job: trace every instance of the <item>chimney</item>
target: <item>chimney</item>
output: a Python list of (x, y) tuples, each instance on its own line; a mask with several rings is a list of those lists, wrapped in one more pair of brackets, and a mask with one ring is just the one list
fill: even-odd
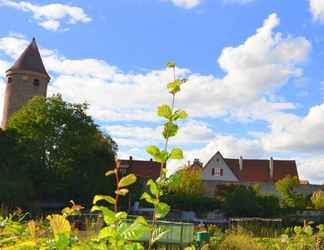
[(269, 167), (269, 172), (270, 170), (269, 174), (271, 179), (273, 178), (274, 170), (274, 162), (273, 157), (270, 158)]
[(241, 155), (239, 161), (239, 166), (241, 172), (243, 169), (243, 158)]
[(200, 162), (199, 158), (195, 158), (197, 159), (194, 159), (193, 165), (200, 167), (204, 166), (203, 165), (201, 161)]

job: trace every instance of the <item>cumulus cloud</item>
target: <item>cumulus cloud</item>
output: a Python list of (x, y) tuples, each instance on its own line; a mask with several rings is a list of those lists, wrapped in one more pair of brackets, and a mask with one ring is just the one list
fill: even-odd
[(310, 8), (310, 10), (313, 16), (314, 20), (322, 22), (324, 22), (324, 2), (321, 0), (309, 0)]
[[(187, 77), (189, 80), (178, 98), (177, 105), (187, 110), (192, 117), (217, 117), (228, 115), (242, 119), (263, 119), (265, 118), (256, 116), (261, 106), (270, 113), (294, 107), (291, 103), (272, 102), (268, 100), (267, 93), (287, 83), (290, 78), (302, 76), (302, 71), (297, 65), (306, 58), (310, 49), (310, 44), (304, 37), (285, 37), (279, 33), (274, 33), (273, 29), (280, 24), (277, 15), (271, 14), (255, 34), (248, 38), (241, 46), (224, 48), (218, 60), (220, 66), (226, 73), (223, 78), (218, 78), (212, 75), (203, 75), (191, 72), (189, 69), (181, 68), (176, 69), (179, 77)], [(168, 102), (170, 98), (164, 89), (166, 83), (172, 80), (167, 69), (153, 70), (147, 73), (127, 73), (104, 61), (95, 59), (82, 59), (76, 60), (68, 59), (51, 50), (42, 49), (41, 51), (46, 67), (51, 74), (55, 76), (50, 88), (50, 92), (59, 92), (70, 101), (79, 102), (86, 101), (91, 104), (91, 110), (95, 118), (102, 120), (108, 119), (121, 120), (144, 120), (149, 121), (154, 119), (155, 108), (158, 104)], [(17, 57), (28, 42), (18, 37), (5, 37), (0, 39), (0, 49), (13, 58)], [(241, 111), (252, 106), (257, 107), (255, 114)], [(128, 98), (119, 98), (126, 95)]]
[[(244, 121), (262, 120), (270, 123), (273, 137), (279, 137), (284, 132), (294, 130), (290, 128), (292, 122), (300, 122), (304, 119), (284, 112), (289, 109), (294, 109), (295, 105), (289, 102), (273, 101), (276, 90), (288, 83), (291, 78), (302, 76), (303, 72), (299, 65), (306, 59), (311, 48), (310, 43), (303, 37), (286, 36), (274, 30), (281, 22), (276, 14), (272, 14), (266, 19), (261, 27), (251, 36), (246, 39), (241, 45), (224, 48), (218, 60), (218, 64), (225, 73), (224, 77), (218, 77), (211, 75), (202, 75), (185, 68), (177, 68), (178, 77), (185, 77), (190, 80), (183, 86), (183, 91), (179, 94), (176, 105), (188, 111), (192, 121), (186, 124), (174, 143), (195, 145), (206, 144), (206, 146), (198, 150), (190, 150), (186, 152), (186, 159), (199, 158), (205, 161), (218, 150), (228, 157), (237, 157), (241, 155), (248, 157), (268, 157), (270, 152), (275, 149), (267, 145), (268, 134), (263, 140), (258, 137), (254, 139), (244, 139), (226, 135), (216, 134), (205, 124), (195, 121), (201, 118), (217, 118), (224, 117)], [(49, 89), (49, 93), (61, 93), (66, 100), (73, 102), (86, 102), (90, 104), (90, 114), (96, 119), (104, 123), (115, 120), (124, 122), (135, 121), (148, 122), (148, 125), (107, 125), (106, 128), (116, 139), (121, 147), (126, 146), (131, 149), (126, 152), (135, 153), (139, 151), (138, 140), (142, 145), (158, 142), (161, 128), (156, 125), (155, 109), (158, 104), (170, 102), (170, 98), (165, 89), (165, 84), (172, 80), (170, 72), (164, 69), (159, 69), (144, 73), (139, 72), (131, 73), (124, 72), (117, 67), (105, 61), (92, 58), (82, 59), (72, 59), (64, 57), (54, 50), (40, 49), (46, 67), (52, 76), (52, 81)], [(14, 61), (28, 44), (25, 38), (13, 36), (0, 38), (0, 50)], [(275, 143), (280, 151), (293, 143), (286, 140), (290, 143)], [(304, 123), (308, 126), (313, 123), (309, 121)], [(315, 123), (311, 127), (321, 126)], [(304, 129), (306, 135), (310, 130)], [(323, 108), (314, 108), (319, 110)]]
[(12, 0), (0, 0), (0, 6), (8, 7), (16, 9), (25, 12), (30, 12), (33, 14), (32, 18), (42, 27), (48, 30), (54, 31), (58, 31), (62, 23), (67, 24), (86, 23), (91, 21), (91, 18), (86, 14), (82, 8), (74, 6), (67, 5), (56, 3), (45, 5), (41, 5), (33, 4), (29, 2), (25, 1), (20, 1), (20, 2)]
[(162, 1), (166, 1), (170, 2), (176, 6), (184, 8), (189, 9), (193, 8), (201, 4), (202, 0), (164, 0)]
[(271, 133), (267, 134), (262, 137), (262, 140), (266, 148), (272, 150), (291, 151), (308, 152), (310, 153), (323, 152), (324, 144), (323, 137), (324, 139), (324, 102), (323, 104), (311, 107), (308, 113), (305, 117), (301, 117), (293, 114), (282, 114), (279, 116), (274, 116), (271, 121)]
[[(106, 126), (103, 128), (108, 131), (116, 140), (120, 145), (133, 147), (138, 146), (138, 142), (141, 141), (142, 148), (150, 144), (161, 143), (162, 141), (161, 133), (163, 128), (161, 126), (155, 127), (142, 127), (138, 126), (116, 125)], [(205, 124), (201, 122), (193, 121), (184, 124), (175, 138), (171, 138), (170, 143), (180, 145), (178, 144), (187, 145), (202, 144), (207, 143), (215, 136), (214, 132)]]

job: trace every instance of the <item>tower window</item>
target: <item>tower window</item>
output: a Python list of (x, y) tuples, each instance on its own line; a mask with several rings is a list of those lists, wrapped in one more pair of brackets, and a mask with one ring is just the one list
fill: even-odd
[(34, 79), (33, 84), (34, 86), (38, 87), (40, 83), (39, 79)]
[(7, 81), (9, 82), (7, 83), (11, 83), (12, 82), (12, 78), (10, 76)]

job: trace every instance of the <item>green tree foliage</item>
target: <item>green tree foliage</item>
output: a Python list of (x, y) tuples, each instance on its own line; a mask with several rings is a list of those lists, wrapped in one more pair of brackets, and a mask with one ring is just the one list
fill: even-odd
[(315, 209), (319, 209), (324, 210), (324, 191), (317, 191), (313, 193), (311, 197), (311, 201)]
[(254, 216), (263, 217), (272, 217), (276, 215), (280, 212), (279, 201), (275, 196), (268, 195), (264, 195), (260, 193), (256, 192), (255, 187), (237, 186), (233, 191), (226, 193), (224, 199), (223, 208), (226, 214), (230, 216), (245, 217), (256, 217)]
[(34, 186), (37, 187), (37, 198), (43, 200), (53, 199), (63, 201), (73, 199), (84, 202), (89, 202), (95, 193), (106, 191), (111, 186), (104, 176), (104, 172), (110, 167), (114, 167), (114, 159), (117, 146), (113, 140), (107, 135), (101, 132), (90, 116), (86, 114), (87, 108), (87, 104), (73, 104), (64, 102), (60, 96), (54, 96), (50, 98), (35, 97), (31, 100), (19, 111), (10, 118), (9, 125), (9, 130), (16, 132), (19, 138), (19, 144), (23, 149), (28, 169), (28, 175), (32, 180)]
[(299, 184), (299, 181), (297, 177), (294, 177), (288, 176), (276, 182), (276, 187), (277, 191), (281, 194), (281, 198), (280, 202), (282, 207), (287, 208), (304, 209), (306, 205), (306, 200), (304, 196), (303, 195), (296, 192), (295, 189)]
[(22, 153), (22, 149), (18, 143), (18, 138), (16, 134), (12, 131), (2, 131), (0, 128), (0, 196), (0, 206), (2, 202), (8, 207), (20, 206), (28, 201), (28, 200), (33, 198), (34, 191), (31, 180), (26, 174), (27, 170), (25, 164), (25, 160)]
[(176, 193), (189, 196), (200, 196), (203, 194), (203, 190), (202, 171), (199, 169), (194, 169), (190, 167), (186, 167), (179, 170), (170, 177), (171, 179), (166, 188), (168, 193)]

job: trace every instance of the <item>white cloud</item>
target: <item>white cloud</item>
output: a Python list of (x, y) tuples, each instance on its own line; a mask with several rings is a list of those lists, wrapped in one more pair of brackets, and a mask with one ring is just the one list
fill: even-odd
[(313, 155), (308, 157), (298, 158), (296, 159), (297, 161), (298, 170), (300, 179), (304, 180), (308, 180), (312, 182), (310, 183), (315, 183), (324, 185), (324, 177), (323, 179), (324, 173), (324, 157), (322, 156), (315, 156)]
[[(219, 64), (226, 74), (223, 78), (217, 78), (211, 75), (194, 74), (190, 70), (178, 68), (177, 72), (180, 77), (188, 77), (189, 81), (184, 87), (177, 100), (177, 105), (187, 110), (191, 117), (220, 117), (228, 114), (235, 118), (244, 119), (264, 119), (264, 114), (258, 114), (261, 106), (270, 113), (294, 107), (292, 103), (271, 102), (267, 96), (268, 93), (287, 83), (290, 78), (302, 76), (302, 70), (296, 66), (307, 57), (310, 47), (309, 41), (302, 37), (289, 37), (285, 38), (279, 33), (273, 33), (273, 29), (279, 24), (279, 18), (273, 13), (265, 21), (262, 27), (257, 30), (256, 34), (250, 37), (241, 46), (225, 48), (218, 60)], [(47, 70), (54, 76), (50, 90), (52, 92), (59, 92), (70, 101), (78, 102), (87, 101), (91, 106), (91, 113), (98, 119), (103, 120), (107, 119), (122, 120), (144, 120), (149, 121), (154, 119), (155, 108), (158, 104), (169, 102), (169, 96), (165, 90), (165, 83), (171, 80), (170, 72), (166, 70), (154, 70), (145, 74), (137, 73), (124, 73), (116, 67), (104, 61), (95, 59), (88, 59), (72, 60), (61, 56), (55, 51), (41, 49)], [(19, 55), (28, 42), (23, 39), (15, 37), (5, 37), (0, 39), (0, 49), (13, 58)], [(247, 107), (256, 107), (254, 112), (246, 113)]]
[(267, 134), (263, 136), (262, 140), (266, 148), (272, 150), (289, 151), (310, 152), (314, 153), (319, 152), (323, 152), (324, 144), (323, 137), (324, 139), (324, 102), (323, 104), (311, 107), (308, 114), (304, 117), (300, 117), (296, 115), (290, 114), (282, 114), (279, 116), (274, 116), (271, 120), (271, 133)]
[[(277, 137), (279, 142), (274, 143), (278, 150), (289, 149), (293, 142), (281, 144), (279, 138), (287, 133), (288, 139), (294, 129), (291, 123), (298, 122), (305, 125), (304, 136), (313, 131), (306, 126), (313, 128), (324, 125), (310, 122), (304, 122), (302, 118), (282, 112), (296, 107), (293, 103), (277, 101), (276, 90), (289, 82), (289, 79), (302, 76), (303, 72), (299, 66), (308, 56), (311, 46), (309, 42), (303, 37), (287, 37), (273, 30), (279, 25), (279, 18), (274, 13), (265, 20), (263, 25), (250, 37), (239, 46), (224, 48), (218, 60), (219, 65), (225, 72), (225, 76), (221, 78), (210, 75), (201, 75), (184, 68), (177, 68), (179, 77), (187, 77), (189, 80), (178, 97), (176, 105), (188, 111), (192, 119), (211, 117), (215, 118), (229, 115), (231, 119), (243, 121), (263, 120), (269, 122), (272, 126), (272, 136)], [(50, 93), (61, 93), (66, 100), (74, 102), (88, 102), (90, 106), (90, 113), (95, 119), (107, 122), (114, 120), (150, 122), (150, 126), (128, 125), (108, 126), (108, 129), (121, 146), (127, 146), (133, 148), (128, 152), (135, 152), (139, 150), (138, 144), (139, 140), (143, 148), (146, 144), (158, 142), (161, 128), (155, 126), (152, 122), (156, 121), (155, 109), (158, 104), (170, 102), (170, 98), (165, 89), (165, 84), (171, 80), (170, 73), (167, 69), (155, 70), (145, 73), (126, 73), (105, 61), (91, 58), (74, 60), (64, 57), (54, 50), (40, 49), (45, 65), (53, 78), (49, 89)], [(202, 123), (192, 121), (185, 125), (174, 143), (185, 144), (207, 144), (202, 149), (188, 151), (186, 160), (199, 157), (205, 161), (219, 149), (225, 156), (266, 157), (274, 149), (267, 144), (267, 140), (271, 141), (271, 137), (266, 135), (264, 141), (259, 138), (253, 139), (242, 139), (230, 136), (215, 134), (209, 127)], [(0, 38), (0, 50), (15, 60), (28, 43), (23, 37), (12, 36)], [(315, 108), (316, 112), (322, 114), (321, 108)], [(5, 68), (9, 65), (4, 61)]]
[(31, 12), (33, 15), (33, 19), (36, 20), (39, 25), (47, 30), (56, 31), (61, 27), (62, 21), (66, 24), (86, 23), (91, 21), (91, 18), (86, 14), (82, 8), (74, 6), (67, 5), (56, 3), (45, 5), (41, 5), (33, 4), (29, 2), (25, 1), (20, 1), (20, 2), (12, 0), (0, 0), (0, 6), (10, 7), (25, 12)]
[(168, 1), (172, 3), (176, 6), (184, 8), (189, 9), (193, 8), (201, 4), (202, 0), (162, 0), (164, 1)]
[[(119, 145), (124, 146), (138, 147), (139, 143), (137, 142), (141, 141), (141, 147), (145, 148), (144, 147), (150, 144), (159, 143), (163, 142), (161, 134), (162, 132), (162, 127), (141, 127), (137, 126), (117, 125), (110, 126), (105, 126), (104, 129), (108, 131), (116, 140)], [(182, 125), (176, 137), (171, 139), (170, 144), (175, 144), (190, 145), (207, 143), (212, 138), (215, 136), (214, 132), (205, 124), (201, 122), (194, 121), (190, 121)]]
[(313, 16), (314, 20), (322, 22), (324, 22), (324, 1), (322, 0), (309, 0), (310, 6), (310, 10)]

